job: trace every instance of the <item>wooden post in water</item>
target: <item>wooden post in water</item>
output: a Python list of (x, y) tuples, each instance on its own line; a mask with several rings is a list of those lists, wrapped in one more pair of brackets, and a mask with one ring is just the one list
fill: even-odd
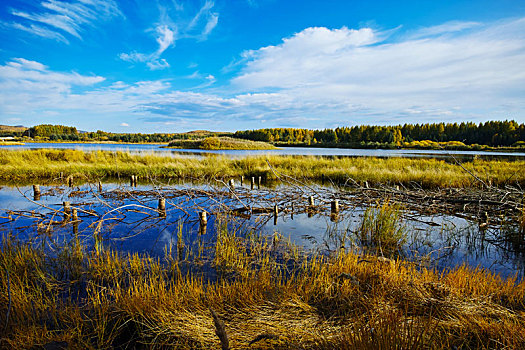
[(293, 201), (291, 204), (291, 220), (293, 220), (294, 215), (295, 205)]
[(101, 190), (103, 190), (101, 181), (98, 181), (98, 191), (101, 192), (103, 191)]
[(158, 206), (159, 216), (166, 216), (166, 203), (165, 198), (161, 197), (158, 201)]
[(255, 185), (255, 177), (251, 177), (251, 190), (253, 190)]
[(199, 215), (200, 225), (206, 225), (207, 223), (207, 214), (204, 210), (203, 212), (200, 212)]
[(130, 180), (130, 186), (133, 187), (135, 182), (135, 176), (133, 175), (131, 175)]
[(262, 179), (260, 175), (258, 178), (258, 189), (260, 189), (261, 185), (261, 181)]
[(278, 214), (279, 210), (277, 205), (274, 205), (273, 209), (274, 217), (274, 225), (277, 225)]
[(207, 224), (207, 214), (204, 210), (203, 212), (199, 212), (199, 234), (202, 235), (206, 234)]
[(70, 219), (71, 207), (71, 203), (69, 201), (65, 201), (63, 202), (64, 212), (64, 220), (67, 221)]
[(234, 189), (235, 185), (234, 179), (230, 179), (229, 181), (229, 185), (231, 189)]
[(337, 214), (339, 211), (339, 201), (336, 199), (331, 202), (331, 213), (333, 214)]
[(73, 208), (72, 211), (72, 220), (74, 221), (78, 220), (78, 212), (76, 208)]
[(73, 187), (73, 176), (71, 175), (69, 176), (68, 177), (68, 185), (69, 187)]
[(309, 218), (313, 216), (313, 214), (312, 210), (315, 204), (313, 196), (309, 196), (308, 199), (308, 211), (307, 215)]
[(244, 176), (241, 176), (240, 181), (240, 185), (243, 186), (244, 182)]
[(40, 190), (40, 186), (38, 185), (33, 185), (34, 199), (36, 201), (40, 200), (41, 191)]
[(337, 199), (336, 199), (331, 202), (331, 211), (330, 220), (333, 222), (337, 222), (339, 218), (339, 203)]

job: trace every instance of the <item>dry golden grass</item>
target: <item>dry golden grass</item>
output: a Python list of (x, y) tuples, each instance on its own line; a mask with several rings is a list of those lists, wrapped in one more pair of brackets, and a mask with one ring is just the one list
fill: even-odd
[(437, 273), (401, 260), (386, 260), (342, 251), (332, 257), (308, 256), (276, 237), (243, 239), (222, 227), (211, 253), (215, 257), (203, 265), (218, 273), (216, 279), (196, 268), (187, 273), (187, 262), (169, 251), (162, 260), (143, 255), (123, 255), (104, 250), (87, 254), (76, 241), (53, 257), (44, 255), (41, 250), (9, 240), (3, 242), (0, 257), (0, 290), (9, 292), (0, 294), (0, 327), (6, 326), (0, 341), (3, 348), (27, 348), (65, 341), (72, 348), (92, 349), (145, 347), (150, 348), (200, 349), (221, 348), (212, 312), (223, 322), (230, 349), (521, 349), (525, 347), (525, 282), (502, 278), (484, 271), (462, 267), (447, 272)]

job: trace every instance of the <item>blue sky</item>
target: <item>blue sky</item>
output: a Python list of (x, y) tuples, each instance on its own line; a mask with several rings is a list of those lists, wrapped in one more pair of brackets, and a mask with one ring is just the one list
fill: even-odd
[(525, 123), (525, 1), (506, 0), (494, 1), (436, 1), (232, 0), (183, 1), (179, 0), (105, 0), (3, 0), (0, 6), (0, 124), (28, 126), (45, 123), (73, 125), (82, 130), (104, 130), (118, 132), (179, 132), (200, 129), (229, 131), (267, 127), (294, 127), (321, 128), (365, 124), (384, 124), (501, 120), (510, 118)]

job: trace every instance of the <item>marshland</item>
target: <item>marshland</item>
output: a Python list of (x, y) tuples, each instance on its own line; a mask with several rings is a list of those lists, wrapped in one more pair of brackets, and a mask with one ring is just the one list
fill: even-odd
[(2, 347), (113, 348), (332, 349), (422, 348), (433, 349), (517, 349), (525, 346), (525, 261), (524, 160), (510, 160), (405, 158), (265, 156), (229, 157), (222, 155), (192, 157), (154, 153), (37, 149), (0, 152), (0, 232), (2, 236), (0, 326)]

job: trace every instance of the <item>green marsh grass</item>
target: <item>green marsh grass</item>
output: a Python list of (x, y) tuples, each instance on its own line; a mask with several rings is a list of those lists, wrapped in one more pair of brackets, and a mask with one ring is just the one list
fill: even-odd
[(366, 208), (358, 230), (358, 234), (361, 242), (366, 246), (371, 246), (378, 250), (381, 254), (392, 255), (398, 253), (407, 239), (407, 229), (406, 225), (401, 218), (401, 208), (397, 205), (384, 201), (383, 204), (378, 204)]
[[(179, 157), (170, 157), (152, 153), (134, 154), (123, 152), (64, 150), (7, 150), (0, 152), (0, 180), (16, 182), (39, 180), (51, 181), (60, 177), (61, 171), (65, 176), (73, 175), (76, 181), (93, 181), (104, 178), (128, 177), (135, 174), (144, 179), (205, 179), (228, 178), (240, 176), (261, 176), (269, 181), (277, 179), (268, 163), (280, 174), (306, 180), (321, 180), (323, 177), (336, 183), (353, 182), (375, 184), (402, 184), (410, 186), (416, 184), (425, 188), (442, 187), (460, 187), (483, 186), (480, 182), (458, 165), (435, 159), (381, 158), (329, 158), (268, 155), (237, 158), (230, 158), (223, 156), (212, 156), (199, 158)], [(462, 164), (469, 171), (480, 179), (495, 186), (503, 186), (507, 184), (525, 185), (525, 161), (476, 160)]]

